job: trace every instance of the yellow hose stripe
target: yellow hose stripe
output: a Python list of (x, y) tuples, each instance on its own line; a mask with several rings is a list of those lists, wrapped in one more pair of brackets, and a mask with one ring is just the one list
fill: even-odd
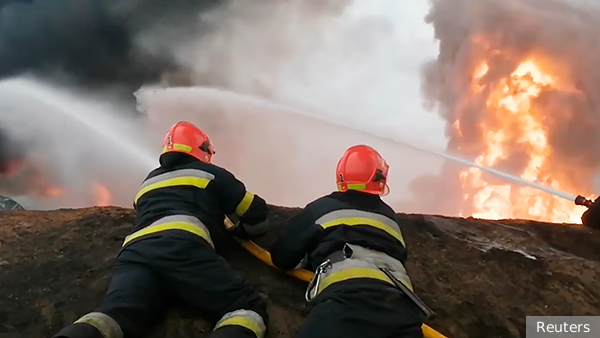
[(254, 198), (254, 194), (250, 192), (246, 191), (246, 192), (242, 200), (238, 205), (235, 211), (235, 212), (238, 216), (242, 216), (246, 213), (250, 206)]
[(140, 189), (135, 198), (134, 203), (137, 203), (142, 196), (148, 192), (158, 189), (167, 187), (182, 186), (192, 186), (204, 189), (211, 181), (210, 179), (191, 176), (183, 176), (185, 177), (180, 177), (168, 179), (151, 184)]
[(236, 316), (223, 321), (213, 329), (216, 330), (224, 326), (234, 325), (243, 327), (248, 329), (255, 333), (258, 338), (262, 338), (265, 333), (261, 329), (258, 324), (246, 318), (238, 316)]
[(403, 246), (406, 246), (402, 234), (397, 232), (388, 225), (375, 219), (354, 217), (349, 217), (345, 218), (340, 218), (327, 222), (321, 224), (319, 225), (325, 229), (332, 227), (343, 225), (353, 226), (358, 225), (368, 225), (379, 229), (384, 231), (395, 238), (402, 243)]
[(146, 227), (126, 237), (124, 242), (122, 246), (124, 247), (125, 245), (135, 239), (148, 235), (153, 234), (164, 231), (173, 230), (180, 230), (189, 232), (195, 234), (200, 237), (204, 239), (212, 246), (214, 246), (209, 234), (205, 230), (194, 224), (182, 222), (170, 222)]

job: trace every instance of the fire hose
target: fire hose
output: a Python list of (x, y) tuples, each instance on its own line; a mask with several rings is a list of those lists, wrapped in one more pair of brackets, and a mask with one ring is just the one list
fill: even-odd
[[(246, 250), (265, 264), (276, 269), (277, 269), (272, 262), (269, 252), (257, 244), (250, 240), (244, 240), (237, 238), (234, 239)], [(289, 275), (306, 282), (310, 282), (313, 277), (313, 272), (305, 269), (296, 269), (285, 272)], [(424, 338), (448, 338), (427, 325), (423, 323), (422, 328)], [(226, 228), (230, 229), (235, 226), (231, 220), (226, 216), (224, 223)]]

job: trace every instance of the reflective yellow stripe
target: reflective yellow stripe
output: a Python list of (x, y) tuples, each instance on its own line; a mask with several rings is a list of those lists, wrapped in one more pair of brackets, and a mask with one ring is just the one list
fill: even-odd
[(239, 316), (234, 316), (219, 323), (214, 329), (215, 330), (221, 327), (225, 326), (234, 325), (243, 327), (248, 329), (255, 333), (258, 338), (263, 338), (264, 334), (258, 324), (252, 321), (247, 318)]
[(366, 184), (347, 184), (347, 188), (350, 190), (359, 190), (366, 189)]
[(368, 218), (352, 217), (348, 217), (344, 218), (339, 218), (319, 225), (325, 229), (332, 227), (343, 225), (353, 226), (358, 225), (368, 225), (379, 229), (384, 231), (395, 238), (402, 243), (403, 246), (405, 246), (405, 242), (402, 234), (398, 232), (393, 229), (388, 225), (380, 221), (373, 219)]
[[(173, 144), (172, 147), (173, 150), (183, 151), (188, 153), (192, 151), (192, 147), (187, 145), (181, 144)], [(167, 152), (169, 150), (167, 146), (163, 147), (162, 152), (163, 153)]]
[[(350, 190), (362, 190), (366, 189), (366, 184), (347, 184), (347, 189)], [(342, 191), (342, 185), (340, 184), (337, 185), (338, 190)]]
[(204, 189), (211, 181), (210, 179), (190, 176), (185, 176), (165, 180), (154, 183), (146, 186), (139, 190), (135, 198), (134, 203), (137, 203), (140, 198), (147, 192), (161, 188), (177, 186), (192, 186)]
[(392, 281), (386, 274), (379, 270), (367, 268), (352, 268), (333, 273), (326, 277), (321, 283), (319, 287), (318, 293), (319, 293), (332, 284), (353, 279), (362, 278), (366, 278), (375, 279), (386, 282), (394, 286), (396, 285)]
[(340, 209), (327, 213), (316, 220), (316, 223), (323, 227), (324, 229), (341, 225), (346, 225), (350, 226), (361, 225), (371, 226), (380, 230), (384, 231), (399, 241), (404, 246), (406, 246), (399, 226), (395, 219), (382, 214), (366, 211), (354, 209)]
[(176, 186), (193, 186), (202, 189), (206, 188), (210, 181), (216, 177), (213, 174), (199, 169), (178, 169), (180, 170), (169, 171), (146, 179), (142, 184), (134, 200), (134, 207), (141, 197), (148, 192), (157, 189)]
[(137, 231), (130, 235), (126, 237), (124, 242), (123, 247), (133, 240), (147, 235), (153, 234), (164, 231), (171, 230), (180, 230), (189, 232), (197, 235), (201, 237), (207, 241), (210, 245), (214, 247), (214, 245), (209, 234), (206, 230), (203, 229), (198, 225), (192, 223), (182, 222), (168, 222), (149, 226)]
[(121, 328), (117, 322), (111, 317), (103, 313), (97, 312), (93, 312), (85, 315), (74, 322), (74, 324), (78, 324), (83, 323), (90, 325), (96, 328), (101, 334), (103, 338), (123, 338), (123, 333)]
[(243, 216), (249, 208), (254, 198), (254, 194), (250, 192), (246, 191), (246, 192), (242, 200), (238, 205), (235, 211), (235, 213), (239, 216)]

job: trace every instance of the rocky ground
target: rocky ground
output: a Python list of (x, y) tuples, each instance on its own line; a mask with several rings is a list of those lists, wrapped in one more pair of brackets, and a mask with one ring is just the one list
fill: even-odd
[[(399, 218), (410, 250), (408, 269), (413, 279), (417, 292), (437, 313), (439, 317), (428, 324), (450, 338), (502, 338), (525, 337), (524, 324), (526, 315), (600, 315), (600, 231), (577, 226), (535, 223), (527, 221), (493, 221), (399, 214)], [(64, 326), (95, 307), (100, 302), (111, 276), (114, 258), (134, 219), (133, 210), (116, 208), (91, 208), (87, 209), (40, 212), (30, 211), (0, 211), (0, 338), (30, 337), (48, 337)], [(232, 242), (228, 260), (269, 302), (271, 317), (269, 337), (293, 337), (306, 312), (303, 297), (305, 284), (263, 265)], [(205, 337), (212, 327), (186, 309), (178, 308), (169, 313), (165, 322), (159, 324), (151, 338), (166, 337), (190, 338)], [(279, 225), (295, 213), (296, 209), (272, 208), (271, 223), (275, 225), (274, 232), (258, 241), (266, 247), (271, 243)]]

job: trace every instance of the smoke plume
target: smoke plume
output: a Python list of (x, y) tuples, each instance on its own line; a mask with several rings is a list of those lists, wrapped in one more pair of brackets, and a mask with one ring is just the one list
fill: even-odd
[[(94, 0), (1, 0), (0, 5), (0, 79), (34, 75), (36, 80), (43, 80), (42, 88), (50, 83), (65, 88), (77, 88), (77, 94), (82, 96), (91, 95), (113, 104), (112, 108), (119, 114), (135, 115), (133, 92), (145, 84), (159, 82), (165, 73), (179, 69), (169, 54), (146, 50), (138, 44), (139, 35), (160, 34), (160, 27), (192, 25), (199, 29), (196, 18), (201, 12), (218, 7), (223, 1), (211, 0), (191, 1), (133, 0), (102, 1)], [(21, 81), (8, 80), (1, 83), (2, 110), (0, 114), (0, 171), (5, 174), (0, 176), (0, 193), (15, 195), (26, 194), (30, 187), (38, 184), (41, 168), (25, 166), (24, 161), (31, 165), (30, 160), (31, 153), (52, 152), (41, 140), (41, 129), (53, 128), (53, 122), (66, 122), (60, 107), (47, 108), (35, 97), (26, 97), (27, 86)], [(20, 94), (12, 98), (7, 92), (13, 83)], [(89, 141), (72, 140), (83, 148)], [(41, 120), (50, 120), (51, 125), (44, 125)], [(94, 100), (88, 100), (89, 104), (95, 105)], [(14, 118), (21, 113), (20, 119)], [(13, 172), (18, 168), (18, 174)]]
[[(527, 179), (550, 185), (572, 194), (590, 194), (598, 192), (594, 182), (600, 163), (600, 69), (597, 65), (600, 54), (600, 38), (597, 32), (600, 22), (600, 4), (590, 1), (571, 1), (433, 0), (431, 9), (425, 20), (434, 27), (440, 46), (438, 58), (426, 65), (423, 72), (423, 92), (429, 109), (437, 111), (446, 123), (447, 151)], [(500, 218), (517, 217), (564, 221), (577, 221), (578, 214), (559, 215), (571, 208), (550, 197), (541, 198), (539, 192), (534, 193), (519, 188), (506, 189), (507, 183), (487, 176), (475, 177), (473, 172), (466, 173), (463, 168), (447, 165), (437, 177), (425, 176), (412, 183), (416, 199), (415, 205), (428, 206), (427, 212), (471, 215), (477, 211)], [(444, 193), (431, 194), (431, 190)]]
[[(134, 121), (120, 121), (125, 130), (113, 129), (115, 123), (99, 124), (94, 116), (128, 110), (116, 104), (106, 105), (107, 97), (83, 95), (80, 91), (66, 96), (65, 90), (29, 81), (16, 80), (7, 82), (0, 88), (13, 103), (12, 111), (28, 112), (28, 129), (19, 133), (29, 135), (29, 149), (43, 157), (56, 156), (60, 161), (39, 161), (50, 164), (50, 168), (42, 166), (59, 186), (67, 185), (71, 188), (89, 189), (93, 180), (108, 186), (113, 195), (124, 198), (115, 204), (129, 207), (137, 185), (145, 174), (138, 161), (100, 133), (106, 130), (119, 137), (135, 135), (141, 127), (148, 135), (145, 155), (155, 156), (166, 128), (175, 121), (186, 118), (213, 134), (217, 153), (214, 159), (244, 180), (250, 189), (267, 197), (270, 203), (298, 206), (335, 188), (333, 172), (338, 158), (347, 147), (359, 143), (371, 144), (379, 149), (392, 165), (390, 181), (392, 186), (391, 201), (406, 197), (406, 185), (419, 174), (436, 168), (428, 159), (389, 142), (341, 127), (348, 126), (387, 136), (419, 141), (427, 134), (427, 142), (444, 142), (437, 116), (423, 114), (419, 94), (419, 67), (424, 60), (433, 56), (436, 48), (429, 30), (421, 20), (427, 9), (425, 3), (383, 0), (326, 1), (274, 0), (253, 1), (235, 0), (209, 8), (180, 10), (179, 2), (173, 2), (173, 8), (147, 1), (119, 1), (105, 11), (111, 15), (119, 12), (122, 25), (136, 34), (129, 40), (139, 54), (128, 52), (128, 56), (141, 54), (151, 59), (170, 60), (177, 71), (161, 77), (161, 82), (173, 85), (195, 85), (225, 88), (236, 93), (251, 94), (297, 107), (293, 112), (288, 109), (272, 108), (267, 103), (254, 103), (238, 95), (218, 95), (213, 91), (194, 87), (181, 96), (171, 91), (145, 91), (152, 99), (146, 99), (140, 107), (146, 113)], [(74, 204), (67, 199), (54, 199), (72, 207), (91, 202), (80, 197)], [(336, 125), (300, 116), (309, 113)], [(58, 120), (71, 121), (72, 128), (62, 127)], [(134, 16), (141, 3), (147, 11)], [(55, 103), (49, 110), (45, 103), (48, 99)], [(11, 123), (6, 129), (13, 130), (20, 125)], [(35, 135), (35, 130), (46, 129), (43, 135)], [(70, 148), (60, 146), (68, 138)]]
[(0, 3), (0, 77), (12, 76), (27, 72), (42, 75), (55, 81), (63, 81), (91, 86), (118, 86), (131, 91), (146, 83), (156, 81), (164, 71), (174, 67), (171, 61), (163, 55), (151, 54), (136, 45), (136, 37), (143, 32), (153, 28), (159, 23), (163, 25), (194, 20), (190, 13), (195, 13), (221, 3), (215, 0), (191, 1), (177, 0), (168, 2), (151, 0), (138, 1), (56, 0), (5, 0)]
[[(240, 97), (221, 95), (210, 98), (210, 93), (199, 88), (179, 91), (144, 90), (143, 109), (160, 122), (160, 131), (183, 116), (208, 129), (216, 138), (217, 155), (215, 159), (242, 176), (251, 187), (269, 197), (270, 202), (301, 206), (321, 194), (335, 189), (334, 173), (336, 162), (347, 147), (362, 142), (383, 147), (382, 152), (393, 165), (391, 170), (392, 194), (386, 198), (391, 202), (406, 198), (408, 183), (420, 173), (434, 170), (439, 163), (433, 163), (431, 158), (360, 133), (352, 133), (343, 127), (350, 127), (381, 135), (420, 143), (426, 134), (428, 143), (443, 143), (443, 130), (438, 117), (423, 113), (419, 93), (419, 68), (424, 60), (434, 57), (436, 47), (431, 32), (422, 19), (427, 9), (427, 3), (371, 0), (339, 1), (302, 1), (296, 0), (255, 2), (239, 0), (204, 14), (201, 19), (210, 29), (199, 39), (193, 34), (186, 43), (174, 43), (157, 35), (141, 40), (146, 49), (171, 50), (178, 65), (192, 72), (178, 76), (175, 83), (220, 87), (233, 92), (261, 97), (295, 109), (267, 108), (264, 103), (251, 103)], [(338, 128), (312, 119), (310, 123), (292, 122), (303, 119), (296, 114), (310, 115), (334, 123)]]

